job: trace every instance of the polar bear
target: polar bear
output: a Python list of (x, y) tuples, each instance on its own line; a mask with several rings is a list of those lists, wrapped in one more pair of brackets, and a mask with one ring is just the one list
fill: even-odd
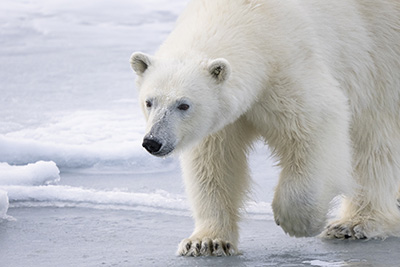
[[(281, 167), (281, 172), (272, 204), (276, 223), (289, 235), (298, 237), (315, 236), (322, 232), (325, 237), (357, 239), (383, 237), (400, 234), (400, 214), (397, 202), (400, 178), (400, 1), (348, 0), (326, 1), (310, 0), (288, 1), (266, 0), (192, 0), (180, 17), (175, 28), (153, 57), (138, 51), (131, 56), (131, 65), (137, 76), (140, 103), (147, 121), (147, 131), (142, 144), (150, 154), (161, 157), (179, 152), (185, 185), (195, 221), (194, 233), (179, 245), (177, 254), (188, 256), (211, 255), (232, 255), (238, 253), (238, 223), (250, 182), (247, 157), (253, 141), (261, 138), (269, 145)], [(344, 194), (340, 219), (326, 227), (326, 215), (333, 197)]]

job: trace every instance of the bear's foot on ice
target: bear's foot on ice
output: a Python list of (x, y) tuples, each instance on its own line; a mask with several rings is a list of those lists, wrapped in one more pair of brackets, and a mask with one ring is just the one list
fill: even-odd
[(326, 238), (333, 239), (367, 239), (368, 237), (364, 226), (363, 223), (356, 223), (349, 221), (339, 221), (329, 225), (323, 233), (321, 233), (321, 236)]
[(400, 236), (400, 214), (394, 214), (394, 216), (386, 218), (369, 216), (361, 216), (353, 218), (350, 218), (339, 220), (329, 225), (321, 235), (321, 237), (332, 239), (373, 239), (377, 238), (384, 239), (390, 236)]
[(202, 238), (204, 239), (186, 239), (182, 240), (178, 247), (177, 254), (181, 256), (195, 257), (202, 256), (228, 256), (237, 255), (237, 250), (232, 243), (218, 239)]

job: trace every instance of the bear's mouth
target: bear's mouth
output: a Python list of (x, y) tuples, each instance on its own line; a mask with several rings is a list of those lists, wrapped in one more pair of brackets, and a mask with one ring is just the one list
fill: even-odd
[(150, 137), (145, 137), (143, 141), (142, 145), (151, 155), (159, 157), (163, 157), (167, 156), (172, 153), (172, 152), (174, 149), (174, 147), (166, 145), (157, 139), (150, 135)]
[(163, 149), (158, 152), (152, 153), (150, 153), (150, 154), (157, 157), (166, 157), (170, 155), (171, 153), (172, 155), (173, 149)]

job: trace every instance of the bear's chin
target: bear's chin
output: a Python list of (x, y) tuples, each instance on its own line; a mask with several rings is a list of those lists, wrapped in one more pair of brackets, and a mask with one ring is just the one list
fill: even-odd
[(164, 158), (169, 156), (173, 154), (174, 148), (166, 147), (164, 148), (163, 148), (159, 151), (152, 153), (149, 152), (152, 156)]

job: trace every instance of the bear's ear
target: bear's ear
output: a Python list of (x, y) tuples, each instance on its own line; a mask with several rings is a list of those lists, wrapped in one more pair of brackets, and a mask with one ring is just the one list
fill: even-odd
[(136, 52), (131, 55), (130, 62), (132, 68), (136, 73), (137, 75), (142, 76), (143, 74), (148, 68), (152, 63), (152, 59), (151, 56), (148, 55), (141, 52)]
[(220, 58), (213, 60), (209, 62), (208, 66), (208, 70), (212, 77), (219, 83), (226, 81), (229, 77), (231, 72), (231, 68), (229, 63), (226, 59)]

